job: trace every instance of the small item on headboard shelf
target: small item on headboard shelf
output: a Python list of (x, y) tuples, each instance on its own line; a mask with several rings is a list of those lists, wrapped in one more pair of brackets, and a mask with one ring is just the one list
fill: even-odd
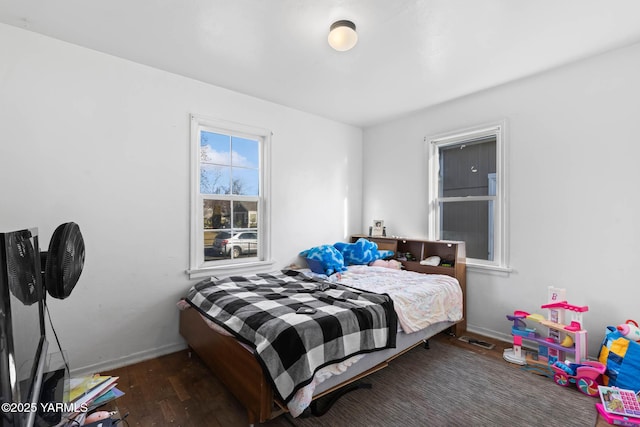
[(420, 262), (421, 265), (432, 266), (436, 266), (440, 265), (441, 259), (439, 256), (429, 256), (429, 257), (421, 261)]
[(384, 221), (382, 220), (373, 220), (373, 225), (371, 228), (370, 236), (377, 237), (386, 236), (386, 228), (384, 225)]

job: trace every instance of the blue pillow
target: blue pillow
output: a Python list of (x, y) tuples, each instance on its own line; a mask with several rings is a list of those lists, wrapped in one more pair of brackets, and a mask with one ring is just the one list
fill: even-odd
[(320, 245), (322, 246), (313, 247), (307, 250), (300, 252), (300, 256), (305, 257), (306, 258), (310, 269), (315, 273), (322, 273), (328, 276), (338, 272), (346, 271), (347, 269), (345, 265), (343, 256), (337, 249), (330, 245)]
[(341, 252), (345, 262), (348, 266), (354, 264), (361, 265), (366, 265), (378, 259), (388, 258), (394, 256), (394, 252), (385, 250), (380, 252), (376, 243), (360, 237), (355, 243), (349, 243), (339, 242), (334, 244), (334, 247)]

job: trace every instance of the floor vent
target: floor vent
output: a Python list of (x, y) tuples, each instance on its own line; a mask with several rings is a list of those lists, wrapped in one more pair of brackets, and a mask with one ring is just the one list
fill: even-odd
[(461, 341), (466, 342), (483, 348), (489, 350), (493, 349), (495, 346), (494, 344), (467, 336), (462, 336), (458, 338)]

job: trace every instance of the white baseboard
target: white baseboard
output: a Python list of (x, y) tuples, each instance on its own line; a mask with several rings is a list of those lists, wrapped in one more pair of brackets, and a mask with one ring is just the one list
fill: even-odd
[(486, 337), (495, 339), (506, 342), (512, 342), (513, 338), (511, 334), (507, 334), (500, 332), (480, 327), (471, 324), (467, 324), (467, 331), (478, 334)]
[[(491, 338), (510, 343), (513, 343), (513, 335), (495, 331), (489, 329), (483, 328), (468, 324), (466, 329), (470, 332), (478, 334), (486, 337)], [(537, 351), (538, 349), (536, 346), (529, 342), (523, 342), (522, 347), (530, 350)]]
[(105, 361), (71, 370), (71, 377), (75, 377), (94, 374), (95, 373), (102, 373), (114, 369), (134, 364), (143, 361), (151, 359), (183, 350), (187, 348), (187, 345), (183, 342), (143, 351), (126, 356), (118, 359)]
[[(184, 343), (176, 343), (165, 346), (132, 354), (118, 359), (105, 361), (71, 370), (71, 376), (74, 377), (104, 372), (114, 369), (129, 365), (186, 349), (187, 345)], [(478, 334), (487, 337), (492, 338), (506, 342), (512, 342), (513, 338), (511, 334), (506, 334), (496, 331), (468, 324), (466, 329), (470, 332)]]

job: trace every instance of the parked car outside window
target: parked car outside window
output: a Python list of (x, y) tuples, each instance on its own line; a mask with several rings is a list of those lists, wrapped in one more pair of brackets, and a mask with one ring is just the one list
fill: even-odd
[(235, 258), (257, 254), (257, 232), (253, 231), (245, 231), (236, 233), (232, 236), (230, 232), (223, 232), (218, 233), (214, 240), (212, 247), (213, 251), (216, 255)]

